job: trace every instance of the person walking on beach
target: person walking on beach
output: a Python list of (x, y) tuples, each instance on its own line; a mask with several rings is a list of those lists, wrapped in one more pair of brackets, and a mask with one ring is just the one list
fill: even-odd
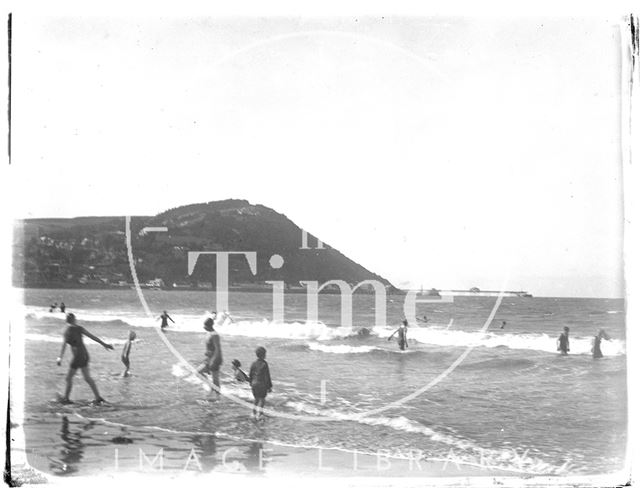
[(272, 383), (268, 364), (265, 359), (266, 357), (266, 349), (260, 345), (255, 351), (257, 358), (255, 362), (251, 365), (249, 375), (249, 380), (254, 398), (254, 407), (252, 415), (255, 420), (260, 420), (263, 416), (263, 410), (267, 393), (272, 391)]
[(58, 366), (60, 367), (67, 343), (70, 345), (73, 356), (66, 378), (66, 387), (64, 395), (62, 399), (62, 403), (70, 403), (69, 396), (72, 388), (73, 378), (79, 368), (85, 380), (92, 390), (95, 397), (94, 403), (98, 404), (105, 401), (100, 395), (97, 387), (89, 372), (89, 355), (83, 340), (83, 335), (102, 345), (106, 349), (113, 350), (113, 346), (104, 342), (100, 339), (89, 332), (83, 327), (77, 324), (75, 314), (69, 313), (66, 320), (69, 325), (63, 335), (63, 341), (60, 355), (57, 359)]
[(166, 310), (155, 320), (161, 320), (161, 330), (165, 331), (164, 330), (169, 324), (168, 325), (168, 320), (175, 324), (174, 320), (169, 316)]
[(222, 364), (222, 354), (220, 341), (220, 337), (214, 329), (214, 320), (211, 318), (207, 318), (204, 323), (204, 329), (208, 332), (205, 345), (205, 360), (197, 369), (198, 374), (211, 374), (212, 380), (215, 387), (216, 394), (219, 396), (220, 389), (219, 372), (220, 365)]
[(397, 340), (400, 350), (404, 350), (408, 347), (407, 334), (408, 320), (404, 319), (401, 326), (395, 331), (391, 335), (388, 339), (389, 342), (395, 334), (398, 334), (398, 338)]
[(136, 339), (136, 334), (134, 331), (130, 331), (129, 334), (128, 339), (125, 344), (123, 348), (121, 356), (121, 360), (125, 367), (125, 371), (124, 371), (122, 376), (125, 377), (129, 376), (130, 362), (129, 356), (130, 354), (132, 343)]
[(601, 343), (602, 339), (609, 340), (610, 338), (604, 329), (600, 329), (598, 333), (594, 338), (592, 342), (592, 348), (591, 350), (593, 358), (596, 359), (602, 358), (603, 356), (601, 349)]
[(567, 355), (570, 350), (569, 343), (569, 327), (565, 326), (563, 329), (563, 331), (557, 340), (557, 350), (560, 351), (561, 355)]

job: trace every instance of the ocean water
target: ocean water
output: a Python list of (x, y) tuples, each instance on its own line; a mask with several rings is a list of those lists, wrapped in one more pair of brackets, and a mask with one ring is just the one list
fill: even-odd
[[(198, 444), (204, 436), (370, 453), (382, 451), (401, 458), (419, 451), (425, 458), (458, 460), (527, 473), (553, 475), (606, 473), (623, 468), (627, 438), (625, 325), (624, 300), (559, 298), (504, 298), (488, 330), (480, 331), (496, 302), (496, 298), (462, 297), (451, 303), (418, 304), (417, 316), (428, 315), (429, 323), (409, 327), (409, 350), (400, 352), (395, 342), (385, 340), (403, 318), (402, 297), (387, 298), (387, 326), (374, 327), (374, 297), (355, 294), (353, 305), (353, 329), (340, 324), (340, 296), (321, 294), (319, 323), (307, 323), (305, 294), (286, 295), (284, 324), (271, 322), (271, 294), (230, 293), (230, 313), (233, 319), (219, 325), (224, 359), (221, 378), (223, 392), (234, 396), (210, 403), (211, 392), (160, 339), (158, 322), (146, 315), (134, 290), (24, 290), (23, 321), (12, 326), (25, 328), (25, 428), (27, 448), (37, 446), (38, 456), (55, 457), (67, 432), (46, 427), (60, 422), (61, 411), (52, 400), (63, 389), (69, 350), (63, 367), (55, 366), (65, 325), (62, 313), (48, 313), (48, 304), (63, 300), (85, 328), (116, 347), (110, 352), (87, 339), (93, 377), (113, 407), (79, 413), (87, 421), (133, 428), (152, 437), (159, 430), (166, 435), (191, 433)], [(216, 301), (213, 292), (186, 291), (182, 292), (145, 291), (145, 297), (156, 317), (165, 308), (175, 320), (164, 337), (191, 366), (201, 363), (204, 352), (203, 317)], [(248, 371), (258, 345), (266, 346), (274, 387), (266, 402), (274, 412), (258, 429), (250, 420), (250, 389), (232, 378), (230, 362), (237, 357)], [(121, 378), (120, 351), (131, 329), (139, 336), (131, 351), (131, 378)], [(603, 327), (612, 339), (601, 344), (605, 358), (596, 361), (590, 356), (591, 339)], [(571, 328), (571, 355), (561, 358), (554, 344), (564, 325)], [(113, 461), (79, 456), (68, 461), (82, 473)], [(73, 400), (91, 400), (91, 392), (78, 373), (72, 394)], [(370, 327), (371, 335), (364, 337), (356, 334), (358, 327)], [(414, 393), (439, 378), (438, 382), (419, 395)], [(468, 352), (454, 369), (452, 365)]]

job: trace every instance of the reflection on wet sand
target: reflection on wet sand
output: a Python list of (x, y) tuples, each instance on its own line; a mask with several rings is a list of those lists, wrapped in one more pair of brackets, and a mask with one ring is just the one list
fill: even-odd
[(77, 465), (81, 462), (84, 454), (84, 446), (82, 440), (82, 431), (91, 427), (90, 424), (85, 425), (82, 430), (71, 431), (69, 427), (69, 421), (67, 416), (63, 416), (61, 429), (60, 433), (60, 437), (62, 441), (59, 458), (49, 457), (50, 463), (50, 468), (54, 474), (61, 475), (65, 475), (72, 474), (78, 471)]

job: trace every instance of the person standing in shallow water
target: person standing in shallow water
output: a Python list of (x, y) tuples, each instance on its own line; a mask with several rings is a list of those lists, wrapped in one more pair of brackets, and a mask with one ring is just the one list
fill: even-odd
[(400, 350), (404, 350), (408, 347), (407, 334), (408, 320), (404, 319), (401, 326), (388, 338), (388, 342), (392, 339), (395, 334), (398, 334), (398, 338), (397, 340)]
[(591, 348), (593, 358), (595, 359), (604, 358), (601, 350), (601, 343), (602, 339), (608, 340), (610, 339), (604, 330), (605, 329), (600, 329), (598, 333), (594, 338), (592, 342), (592, 350)]
[(64, 395), (61, 401), (64, 403), (70, 403), (69, 396), (72, 388), (73, 378), (79, 368), (85, 380), (92, 390), (95, 397), (94, 403), (101, 403), (105, 401), (100, 395), (97, 387), (89, 372), (89, 355), (83, 340), (83, 335), (88, 337), (102, 345), (106, 349), (113, 350), (113, 346), (104, 342), (100, 339), (89, 332), (81, 326), (77, 324), (74, 313), (68, 313), (66, 321), (69, 324), (63, 335), (63, 342), (60, 355), (57, 359), (57, 365), (60, 367), (67, 343), (71, 348), (73, 357), (66, 377), (66, 387)]
[(157, 321), (158, 320), (161, 320), (161, 330), (163, 330), (163, 332), (166, 327), (168, 327), (168, 320), (175, 324), (174, 320), (169, 316), (166, 310), (158, 317)]
[(268, 364), (265, 359), (266, 357), (266, 349), (260, 345), (255, 351), (257, 359), (250, 367), (249, 380), (254, 398), (254, 407), (252, 415), (255, 420), (260, 420), (263, 416), (263, 410), (267, 393), (271, 392), (273, 387)]
[(129, 376), (130, 364), (130, 353), (132, 344), (136, 337), (136, 333), (134, 331), (130, 331), (129, 334), (128, 339), (125, 344), (122, 351), (121, 356), (121, 361), (125, 367), (125, 371), (124, 371), (122, 376), (125, 377)]
[(220, 388), (219, 373), (219, 369), (222, 363), (222, 354), (220, 341), (220, 337), (214, 329), (214, 320), (211, 318), (207, 318), (204, 323), (204, 328), (208, 333), (205, 345), (206, 346), (205, 355), (205, 361), (196, 369), (199, 374), (211, 373), (212, 381), (216, 388), (216, 393), (219, 397)]
[(563, 331), (557, 340), (557, 350), (560, 351), (561, 355), (567, 355), (570, 350), (569, 343), (569, 327), (565, 326), (563, 329)]

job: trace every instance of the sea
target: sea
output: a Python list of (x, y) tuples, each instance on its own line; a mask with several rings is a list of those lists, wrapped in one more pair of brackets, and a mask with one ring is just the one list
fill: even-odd
[[(216, 401), (209, 385), (192, 372), (205, 356), (203, 320), (215, 307), (214, 291), (143, 291), (151, 313), (147, 314), (135, 290), (69, 290), (25, 289), (11, 325), (12, 336), (24, 337), (24, 392), (23, 416), (25, 451), (30, 464), (53, 476), (87, 474), (113, 470), (114, 456), (91, 455), (92, 446), (112, 443), (123, 451), (132, 443), (150, 443), (170, 452), (173, 438), (192, 446), (205, 470), (215, 470), (221, 461), (216, 442), (229, 441), (258, 445), (373, 454), (382, 452), (397, 459), (416, 456), (526, 474), (556, 476), (600, 474), (621, 470), (626, 459), (627, 419), (625, 304), (621, 299), (509, 297), (457, 297), (451, 302), (418, 303), (416, 316), (429, 318), (427, 322), (410, 320), (407, 350), (401, 352), (395, 340), (387, 340), (404, 317), (402, 296), (387, 296), (387, 324), (376, 326), (374, 296), (354, 294), (352, 325), (341, 323), (341, 296), (321, 294), (318, 321), (308, 322), (306, 294), (285, 295), (284, 322), (273, 322), (272, 297), (269, 293), (230, 292), (228, 318), (217, 322), (224, 360), (221, 372), (222, 398)], [(63, 301), (87, 330), (115, 347), (112, 352), (85, 338), (91, 359), (90, 371), (109, 406), (91, 407), (92, 393), (78, 372), (71, 397), (77, 403), (65, 407), (56, 400), (63, 390), (69, 349), (61, 367), (55, 366), (65, 325), (64, 313), (48, 311), (50, 303)], [(267, 398), (265, 419), (258, 423), (251, 420), (252, 395), (249, 386), (234, 379), (230, 362), (237, 358), (247, 372), (259, 346), (265, 347), (274, 387)], [(121, 351), (130, 330), (137, 333), (131, 352), (131, 377), (122, 377)], [(565, 325), (570, 328), (570, 355), (560, 356), (555, 341)], [(610, 338), (602, 341), (603, 359), (592, 359), (591, 340), (603, 328)], [(164, 309), (174, 320), (163, 334), (157, 318)], [(12, 364), (14, 376), (21, 365)], [(285, 458), (279, 464), (287, 470)]]

